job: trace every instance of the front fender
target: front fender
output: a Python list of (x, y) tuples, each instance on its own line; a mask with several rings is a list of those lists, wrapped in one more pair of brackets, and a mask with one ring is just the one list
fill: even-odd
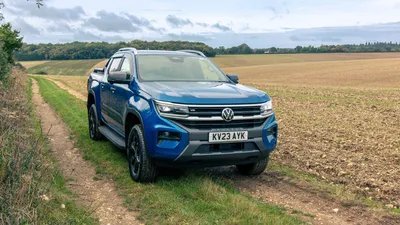
[[(99, 82), (95, 80), (90, 80), (92, 81), (88, 83), (88, 98), (89, 100), (89, 95), (93, 95), (94, 99), (94, 101), (96, 108), (96, 112), (99, 117), (100, 122), (102, 120), (101, 107), (100, 102), (101, 104), (100, 91), (100, 84)], [(90, 107), (88, 104), (87, 107)]]
[[(149, 140), (149, 135), (146, 128), (147, 128), (147, 121), (151, 121), (152, 111), (152, 106), (149, 102), (149, 100), (143, 98), (137, 95), (133, 95), (135, 96), (130, 97), (128, 101), (124, 118), (125, 118), (124, 123), (124, 127), (126, 127), (126, 122), (127, 115), (131, 113), (139, 118), (140, 122), (142, 126), (143, 132), (145, 136), (145, 140)], [(145, 141), (147, 149), (149, 149), (149, 147), (147, 143), (147, 141)], [(125, 135), (126, 137), (130, 134), (126, 133)]]

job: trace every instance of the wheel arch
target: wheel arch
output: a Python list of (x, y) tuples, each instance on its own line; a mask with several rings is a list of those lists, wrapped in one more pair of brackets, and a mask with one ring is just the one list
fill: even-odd
[(131, 109), (127, 112), (124, 123), (125, 139), (126, 145), (128, 140), (129, 134), (133, 126), (138, 125), (142, 125), (143, 127), (143, 123), (142, 118), (140, 114), (137, 110), (133, 109)]
[(96, 101), (94, 92), (93, 91), (89, 91), (87, 101), (87, 106), (88, 110), (89, 108), (92, 104), (94, 104), (96, 105)]

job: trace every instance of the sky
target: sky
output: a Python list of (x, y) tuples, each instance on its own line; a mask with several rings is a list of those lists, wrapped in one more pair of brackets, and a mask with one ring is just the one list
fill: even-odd
[(245, 43), (254, 48), (281, 47), (294, 47), (298, 45), (345, 44), (357, 44), (366, 42), (383, 41), (400, 42), (400, 0), (262, 0), (203, 0), (199, 1), (177, 0), (75, 0), (43, 0), (43, 6), (39, 10), (36, 6), (34, 0), (0, 0), (4, 2), (6, 7), (0, 10), (5, 15), (5, 21), (12, 23), (14, 28), (20, 31), (26, 43), (62, 43), (76, 41), (102, 41), (113, 42), (139, 39), (153, 41), (176, 40), (199, 41), (215, 47), (222, 46), (229, 47)]

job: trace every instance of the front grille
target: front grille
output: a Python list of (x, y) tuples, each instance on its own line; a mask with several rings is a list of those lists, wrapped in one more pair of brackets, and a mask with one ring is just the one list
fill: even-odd
[(195, 116), (199, 117), (204, 118), (215, 116), (221, 116), (222, 112), (223, 109), (228, 108), (232, 109), (234, 113), (235, 116), (249, 116), (260, 115), (261, 111), (260, 110), (260, 106), (248, 106), (246, 107), (236, 106), (234, 107), (189, 107), (189, 116)]
[(179, 124), (180, 124), (185, 127), (193, 129), (211, 129), (232, 128), (252, 128), (261, 126), (265, 121), (268, 118), (264, 118), (262, 119), (238, 120), (235, 120), (230, 122), (222, 121), (224, 120), (218, 121), (200, 121), (178, 120), (172, 120), (174, 121)]
[[(261, 115), (261, 104), (253, 104), (249, 105), (188, 105), (188, 115), (180, 117), (176, 116), (172, 116), (165, 114), (162, 116), (166, 117), (177, 124), (190, 129), (208, 130), (225, 129), (246, 129), (259, 127), (263, 125), (270, 115)], [(226, 121), (222, 114), (223, 110), (230, 108), (233, 112), (233, 116), (230, 121)]]

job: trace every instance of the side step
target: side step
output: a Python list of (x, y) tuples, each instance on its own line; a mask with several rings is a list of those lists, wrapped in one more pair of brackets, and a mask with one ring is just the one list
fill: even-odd
[(99, 129), (100, 133), (102, 134), (115, 145), (119, 148), (121, 149), (125, 149), (126, 148), (125, 141), (121, 136), (109, 128), (110, 127), (104, 126), (100, 126)]

